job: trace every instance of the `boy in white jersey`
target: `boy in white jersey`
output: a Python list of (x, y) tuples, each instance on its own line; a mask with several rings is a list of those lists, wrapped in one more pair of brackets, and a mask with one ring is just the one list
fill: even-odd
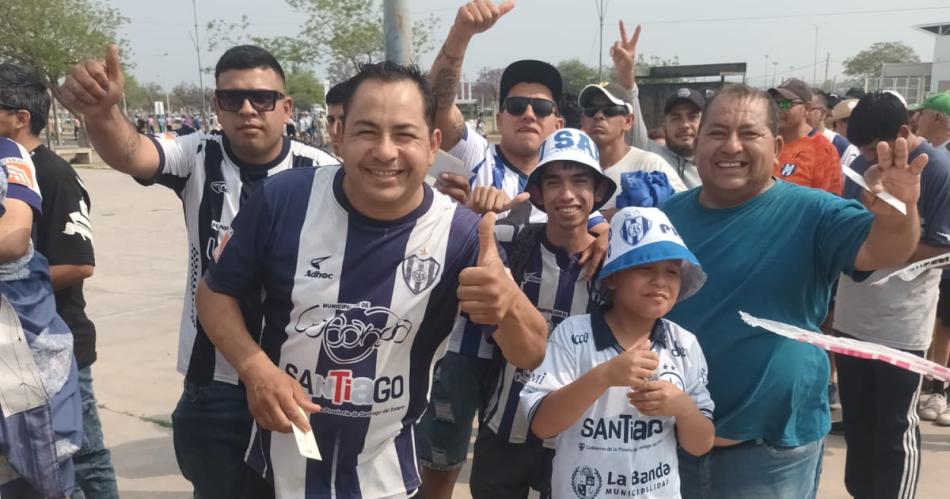
[(634, 497), (680, 498), (676, 445), (693, 455), (703, 455), (712, 448), (714, 436), (712, 417), (714, 405), (706, 388), (707, 372), (705, 358), (694, 336), (670, 321), (662, 319), (678, 300), (688, 298), (702, 286), (706, 277), (694, 255), (687, 249), (666, 216), (656, 208), (625, 208), (617, 213), (611, 223), (610, 250), (599, 279), (611, 307), (567, 319), (552, 333), (545, 359), (523, 391), (521, 401), (528, 413), (532, 431), (540, 438), (555, 438), (556, 450), (552, 479), (552, 498)]

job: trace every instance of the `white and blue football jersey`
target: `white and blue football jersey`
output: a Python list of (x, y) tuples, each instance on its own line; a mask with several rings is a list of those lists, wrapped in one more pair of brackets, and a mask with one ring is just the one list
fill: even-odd
[[(157, 183), (172, 189), (182, 202), (188, 239), (189, 256), (186, 288), (181, 319), (177, 369), (190, 380), (201, 382), (215, 380), (238, 385), (238, 374), (215, 348), (198, 322), (195, 307), (195, 294), (198, 283), (215, 257), (218, 246), (230, 232), (230, 224), (243, 204), (268, 177), (291, 168), (340, 164), (339, 160), (322, 150), (285, 138), (281, 153), (270, 163), (262, 165), (245, 164), (235, 156), (227, 138), (219, 132), (197, 133), (180, 136), (170, 133), (151, 138), (161, 158), (158, 173), (153, 179), (136, 179), (144, 185)], [(240, 302), (250, 330), (256, 336), (260, 330), (260, 297), (247, 296)]]
[[(564, 249), (555, 246), (545, 237), (544, 227), (541, 225), (539, 237), (533, 238), (533, 247), (528, 254), (523, 269), (517, 269), (522, 274), (515, 277), (524, 293), (547, 321), (549, 334), (564, 320), (571, 316), (588, 313), (594, 304), (591, 298), (591, 283), (587, 281), (583, 267), (573, 255), (569, 255)], [(498, 382), (489, 400), (483, 420), (496, 434), (512, 443), (525, 443), (530, 434), (526, 410), (519, 407), (520, 393), (532, 376), (532, 371), (504, 363), (499, 374)], [(514, 233), (505, 238), (508, 227), (498, 225), (496, 232), (500, 243), (511, 258), (515, 250), (511, 248), (518, 236)]]
[(477, 215), (427, 186), (422, 205), (404, 218), (386, 222), (369, 219), (353, 209), (342, 192), (343, 170), (337, 166), (316, 169), (295, 169), (274, 177), (244, 206), (232, 225), (232, 236), (206, 278), (211, 290), (237, 297), (263, 289), (264, 328), (260, 338), (261, 347), (279, 368), (297, 380), (323, 410), (310, 418), (323, 461), (308, 460), (299, 454), (293, 435), (254, 429), (247, 456), (250, 466), (273, 480), (277, 497), (310, 498), (360, 498), (407, 497), (420, 486), (412, 429), (426, 408), (433, 364), (445, 352), (445, 340), (459, 311), (457, 292), (459, 272), (476, 263), (478, 251)]

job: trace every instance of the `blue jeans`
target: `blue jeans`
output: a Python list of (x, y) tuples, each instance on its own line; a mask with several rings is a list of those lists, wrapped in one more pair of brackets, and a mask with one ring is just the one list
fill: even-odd
[(264, 498), (273, 497), (273, 487), (244, 463), (244, 455), (249, 444), (252, 418), (249, 412), (244, 387), (216, 381), (198, 383), (185, 379), (183, 395), (172, 415), (175, 453), (180, 468), (184, 477), (193, 484), (195, 499), (238, 498)]
[(683, 499), (815, 499), (820, 478), (824, 443), (823, 439), (796, 447), (776, 447), (760, 440), (750, 441), (731, 447), (717, 447), (704, 456), (696, 457), (679, 450), (679, 469)]
[(78, 379), (81, 398), (83, 429), (83, 439), (79, 450), (73, 457), (75, 467), (76, 483), (78, 490), (73, 494), (73, 499), (115, 499), (119, 497), (117, 489), (115, 473), (112, 465), (110, 452), (104, 445), (101, 425), (97, 409), (97, 403), (92, 385), (91, 367), (88, 366), (78, 371)]

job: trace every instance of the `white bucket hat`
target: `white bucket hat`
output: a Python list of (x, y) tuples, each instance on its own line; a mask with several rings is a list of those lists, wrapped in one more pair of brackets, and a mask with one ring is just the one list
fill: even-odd
[(697, 292), (705, 284), (706, 276), (694, 254), (688, 249), (668, 218), (660, 209), (647, 207), (628, 207), (620, 210), (612, 218), (610, 231), (609, 246), (604, 266), (599, 275), (598, 283), (602, 283), (606, 277), (625, 269), (662, 261), (675, 260), (682, 260), (681, 287), (677, 302), (684, 300)]
[(607, 191), (600, 201), (595, 200), (591, 211), (596, 211), (611, 199), (617, 187), (616, 183), (604, 173), (600, 166), (598, 147), (588, 135), (580, 130), (571, 128), (566, 128), (555, 131), (541, 145), (539, 165), (530, 173), (525, 186), (525, 191), (531, 193), (531, 202), (539, 209), (544, 210), (540, 194), (540, 181), (545, 166), (556, 161), (567, 161), (581, 164), (593, 170), (596, 181), (595, 189), (602, 184), (607, 185)]

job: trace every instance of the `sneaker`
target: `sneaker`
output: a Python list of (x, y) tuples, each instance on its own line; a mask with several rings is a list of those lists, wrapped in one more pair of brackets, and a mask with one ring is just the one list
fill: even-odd
[(922, 393), (918, 396), (918, 411), (927, 405), (930, 398), (936, 394), (932, 393)]
[(934, 421), (936, 425), (946, 427), (950, 427), (950, 408), (943, 411)]
[(838, 387), (837, 383), (830, 383), (828, 386), (828, 396), (830, 409), (835, 410), (841, 410), (841, 404), (839, 395), (838, 391)]
[(947, 411), (947, 404), (946, 397), (942, 394), (934, 394), (929, 398), (924, 406), (918, 409), (918, 414), (921, 419), (927, 421), (934, 421), (943, 413)]

